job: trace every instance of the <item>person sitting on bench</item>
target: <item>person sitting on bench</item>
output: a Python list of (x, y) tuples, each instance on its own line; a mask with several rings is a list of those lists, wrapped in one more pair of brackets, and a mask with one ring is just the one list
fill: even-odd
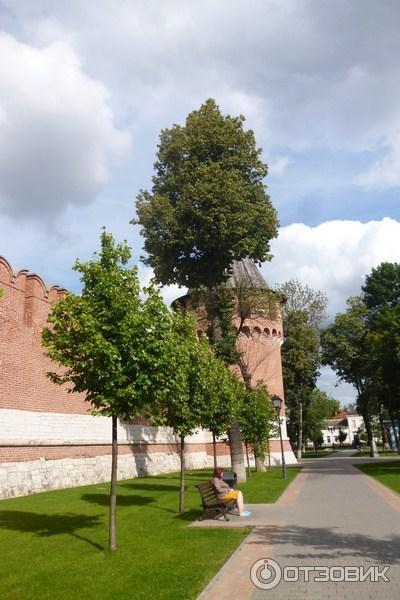
[(240, 490), (235, 490), (229, 487), (227, 483), (222, 480), (224, 472), (221, 467), (214, 468), (213, 478), (211, 481), (218, 495), (218, 498), (224, 501), (235, 500), (239, 513), (241, 517), (249, 517), (251, 514), (251, 512), (245, 510), (243, 495)]

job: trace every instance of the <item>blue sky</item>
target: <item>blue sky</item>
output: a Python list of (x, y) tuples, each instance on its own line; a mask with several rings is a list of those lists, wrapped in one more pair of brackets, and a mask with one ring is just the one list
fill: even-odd
[[(244, 114), (269, 165), (268, 190), (281, 222), (280, 237), (272, 243), (273, 260), (261, 268), (271, 286), (295, 277), (328, 294), (330, 316), (343, 309), (348, 295), (358, 293), (366, 274), (383, 260), (399, 261), (400, 213), (399, 203), (400, 169), (400, 37), (398, 33), (400, 6), (396, 0), (257, 0), (151, 1), (94, 0), (61, 2), (46, 0), (0, 0), (0, 251), (17, 270), (24, 267), (41, 274), (45, 281), (77, 290), (80, 285), (70, 268), (76, 257), (88, 258), (97, 247), (102, 224), (132, 245), (136, 262), (141, 254), (142, 242), (137, 229), (128, 223), (134, 215), (134, 201), (139, 189), (150, 185), (159, 129), (181, 122), (208, 97), (214, 97), (224, 113)], [(334, 375), (325, 369), (320, 384), (344, 402), (352, 400), (353, 392), (346, 385), (333, 389)], [(151, 277), (150, 269), (140, 266), (143, 282)], [(164, 289), (165, 299), (171, 300), (177, 289)]]

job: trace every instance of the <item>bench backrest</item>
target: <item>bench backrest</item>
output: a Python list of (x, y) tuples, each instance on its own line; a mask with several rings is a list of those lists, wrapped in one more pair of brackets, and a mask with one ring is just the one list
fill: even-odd
[(210, 481), (206, 481), (197, 485), (196, 486), (200, 493), (203, 504), (205, 507), (211, 503), (215, 502), (218, 498), (216, 491), (213, 485)]

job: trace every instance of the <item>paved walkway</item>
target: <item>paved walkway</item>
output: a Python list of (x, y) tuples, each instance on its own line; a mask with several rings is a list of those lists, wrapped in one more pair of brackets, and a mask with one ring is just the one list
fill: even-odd
[[(352, 464), (369, 460), (335, 456), (324, 459), (302, 461), (303, 469), (275, 505), (262, 505), (262, 510), (258, 510), (254, 529), (199, 597), (199, 600), (247, 600), (276, 599), (293, 600), (300, 598), (324, 600), (338, 599), (393, 600), (400, 596), (400, 496), (360, 472)], [(272, 589), (258, 589), (250, 580), (250, 571), (253, 564), (260, 559), (260, 567), (254, 571), (262, 583), (270, 582), (274, 574), (271, 566), (264, 571), (265, 563), (261, 559), (274, 559), (280, 567), (297, 566), (340, 567), (330, 572), (339, 579), (344, 571), (343, 567), (363, 567), (365, 572), (368, 567), (377, 566), (377, 572), (382, 572), (383, 566), (389, 566), (386, 576), (390, 581), (371, 582), (367, 572), (367, 581), (357, 582), (317, 582), (314, 577), (323, 576), (323, 571), (310, 571), (308, 584), (305, 580), (304, 569), (299, 572), (299, 581), (281, 582)], [(288, 574), (294, 579), (296, 573), (292, 570)], [(354, 576), (357, 570), (347, 571)], [(235, 522), (230, 522), (227, 526), (235, 526)]]

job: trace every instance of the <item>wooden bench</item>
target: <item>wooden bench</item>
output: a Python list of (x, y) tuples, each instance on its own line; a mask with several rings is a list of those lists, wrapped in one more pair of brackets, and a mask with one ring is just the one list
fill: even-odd
[(236, 507), (236, 500), (229, 500), (225, 501), (220, 499), (211, 481), (207, 481), (196, 485), (201, 497), (203, 510), (203, 513), (199, 520), (202, 520), (206, 518), (211, 518), (216, 519), (224, 516), (225, 521), (229, 521), (228, 513), (234, 508)]

